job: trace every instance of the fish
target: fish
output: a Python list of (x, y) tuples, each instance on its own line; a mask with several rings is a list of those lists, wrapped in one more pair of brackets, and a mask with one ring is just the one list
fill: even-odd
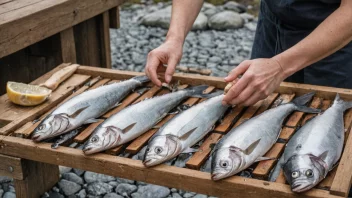
[(69, 141), (76, 136), (79, 132), (79, 131), (80, 130), (76, 129), (72, 131), (64, 134), (50, 146), (52, 147), (50, 148), (57, 149), (60, 145), (64, 144)]
[(215, 146), (212, 152), (211, 179), (216, 181), (236, 174), (247, 168), (254, 163), (258, 161), (272, 159), (264, 157), (263, 156), (274, 144), (278, 138), (281, 131), (282, 124), (287, 116), (295, 110), (311, 113), (318, 113), (321, 111), (304, 106), (304, 105), (313, 98), (314, 92), (312, 92), (297, 98), (291, 102), (279, 105), (275, 108), (270, 109), (242, 123), (227, 133)]
[(85, 124), (97, 122), (96, 118), (97, 118), (118, 105), (120, 101), (124, 98), (133, 90), (151, 80), (146, 76), (138, 76), (128, 80), (99, 87), (82, 93), (70, 99), (61, 105), (46, 117), (43, 120), (35, 129), (31, 138), (33, 141), (38, 142), (50, 138), (55, 137), (73, 130)]
[(224, 96), (223, 91), (219, 92), (216, 92), (212, 95), (217, 95), (186, 110), (177, 115), (161, 127), (156, 134), (155, 133), (148, 143), (143, 162), (144, 166), (149, 167), (154, 166), (169, 160), (177, 156), (181, 153), (195, 152), (191, 147), (205, 137), (206, 134), (212, 130), (215, 124), (223, 115), (229, 107), (228, 105), (222, 105), (221, 102)]
[(113, 148), (128, 142), (136, 138), (150, 129), (164, 117), (182, 101), (189, 97), (205, 97), (206, 94), (202, 93), (209, 86), (205, 85), (201, 85), (199, 86), (193, 87), (162, 95), (147, 99), (133, 105), (129, 106), (107, 119), (94, 130), (91, 136), (85, 144), (83, 151), (86, 155), (92, 154), (112, 148)]
[(344, 126), (343, 115), (344, 111), (352, 107), (352, 102), (344, 102), (337, 93), (333, 105), (322, 114), (315, 117), (302, 126), (292, 137), (287, 144), (283, 154), (274, 172), (278, 172), (282, 167), (286, 180), (290, 185), (292, 191), (298, 193), (306, 191), (312, 188), (325, 178), (329, 171), (332, 170), (337, 163), (341, 156), (344, 140)]

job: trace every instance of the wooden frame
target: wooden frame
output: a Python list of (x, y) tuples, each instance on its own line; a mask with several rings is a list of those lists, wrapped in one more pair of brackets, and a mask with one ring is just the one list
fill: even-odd
[[(284, 183), (276, 182), (270, 182), (263, 180), (236, 176), (217, 182), (211, 181), (209, 173), (196, 170), (165, 165), (161, 165), (151, 168), (145, 168), (140, 161), (122, 157), (119, 157), (104, 153), (90, 156), (86, 156), (78, 149), (66, 147), (61, 147), (56, 150), (51, 149), (50, 144), (46, 143), (35, 144), (30, 140), (8, 135), (23, 131), (26, 127), (27, 123), (31, 124), (31, 120), (43, 116), (44, 113), (67, 98), (70, 94), (65, 94), (61, 97), (57, 97), (55, 101), (49, 101), (41, 106), (30, 108), (25, 110), (18, 107), (14, 108), (11, 104), (6, 103), (6, 96), (0, 96), (0, 107), (12, 109), (14, 113), (21, 112), (25, 117), (8, 119), (9, 124), (0, 129), (0, 154), (17, 158), (40, 162), (47, 164), (62, 165), (124, 178), (177, 188), (220, 197), (330, 197), (346, 197), (348, 194), (352, 176), (352, 167), (350, 161), (352, 154), (352, 136), (348, 137), (346, 144), (340, 163), (336, 170), (336, 175), (332, 176), (330, 180), (331, 184), (330, 190), (318, 189), (314, 189), (302, 194), (298, 194), (292, 193), (288, 185)], [(77, 88), (76, 94), (88, 89), (85, 84), (90, 79), (95, 82), (101, 82), (100, 84), (126, 79), (142, 73), (114, 70), (84, 66), (80, 66), (75, 75), (61, 85), (58, 89), (61, 92), (74, 83)], [(282, 94), (286, 94), (283, 100), (291, 101), (295, 94), (300, 95), (312, 91), (316, 91), (316, 97), (322, 97), (326, 100), (330, 100), (334, 98), (336, 93), (340, 93), (341, 97), (347, 100), (352, 100), (352, 90), (308, 85), (302, 85), (291, 83), (282, 83), (280, 87), (277, 91)], [(174, 79), (190, 85), (206, 84), (218, 88), (224, 88), (225, 84), (221, 78), (195, 75), (184, 75), (176, 74)], [(307, 115), (307, 118), (297, 112), (290, 116), (286, 123), (287, 127), (297, 127), (300, 121), (305, 120), (311, 115)], [(262, 106), (254, 105), (241, 114), (240, 120), (246, 118), (242, 116), (250, 117), (263, 111)], [(47, 79), (53, 71), (33, 82), (37, 84)], [(318, 101), (324, 105), (323, 99), (315, 98), (311, 104), (312, 107), (316, 106)], [(125, 105), (130, 104), (137, 99), (137, 95), (130, 97)], [(347, 114), (345, 118), (345, 122), (350, 122), (346, 126), (350, 126), (352, 114)], [(0, 122), (4, 117), (4, 115), (12, 115), (7, 112), (0, 112)], [(274, 149), (283, 149), (282, 145), (278, 145)], [(104, 81), (98, 81), (99, 75)], [(273, 95), (271, 101), (273, 101), (277, 96)], [(273, 155), (273, 151), (266, 155)], [(58, 68), (66, 66), (65, 63)], [(269, 106), (272, 102), (269, 103), (264, 105)], [(352, 131), (349, 127), (347, 132)]]

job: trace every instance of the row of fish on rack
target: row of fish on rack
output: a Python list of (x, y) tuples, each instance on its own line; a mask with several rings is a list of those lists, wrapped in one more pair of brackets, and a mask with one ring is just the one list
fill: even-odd
[[(283, 104), (268, 110), (246, 121), (229, 131), (214, 147), (211, 153), (212, 157), (211, 180), (219, 180), (232, 176), (244, 170), (256, 162), (271, 159), (263, 156), (277, 141), (285, 118), (294, 111), (300, 111), (310, 113), (319, 113), (319, 115), (309, 121), (297, 131), (287, 144), (284, 152), (272, 174), (272, 179), (282, 170), (293, 192), (302, 192), (310, 189), (319, 183), (337, 163), (342, 153), (344, 138), (344, 132), (343, 112), (347, 109), (352, 107), (352, 102), (345, 102), (337, 95), (332, 106), (323, 113), (316, 109), (312, 109), (305, 106), (312, 98), (315, 93), (308, 93), (295, 99), (291, 102)], [(87, 155), (93, 154), (125, 144), (138, 137), (153, 127), (172, 110), (176, 108), (185, 99), (191, 97), (208, 98), (208, 99), (192, 107), (182, 111), (162, 126), (152, 137), (148, 143), (143, 163), (147, 167), (155, 166), (176, 157), (181, 153), (187, 153), (196, 151), (191, 147), (201, 140), (211, 131), (216, 123), (230, 107), (220, 104), (224, 96), (223, 90), (207, 94), (202, 93), (209, 86), (201, 85), (175, 91), (164, 95), (154, 97), (129, 106), (108, 118), (97, 127), (83, 147), (83, 152)], [(98, 118), (116, 106), (131, 92), (150, 80), (145, 76), (138, 76), (128, 80), (99, 87), (85, 92), (72, 98), (58, 107), (42, 121), (35, 130), (32, 136), (33, 141), (38, 142), (70, 132), (85, 124), (97, 122)]]

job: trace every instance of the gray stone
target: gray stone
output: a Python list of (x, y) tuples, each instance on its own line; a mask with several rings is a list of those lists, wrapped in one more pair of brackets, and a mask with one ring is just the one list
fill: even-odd
[(3, 196), (3, 198), (16, 198), (16, 194), (12, 192), (6, 192)]
[(175, 188), (171, 188), (171, 192), (176, 193), (179, 191)]
[(57, 192), (49, 192), (49, 197), (52, 198), (65, 198), (64, 195), (61, 194)]
[(215, 56), (211, 57), (210, 57), (208, 61), (211, 63), (221, 63), (222, 61), (223, 60), (219, 57)]
[(172, 197), (175, 198), (182, 198), (182, 196), (180, 194), (176, 193), (172, 193)]
[(137, 191), (137, 186), (125, 183), (123, 183), (119, 184), (116, 188), (115, 191), (121, 195), (126, 196), (128, 196), (132, 193), (136, 191)]
[(204, 1), (202, 8), (205, 10), (212, 9), (216, 8), (217, 7), (212, 4), (205, 2)]
[(1, 198), (4, 193), (4, 190), (2, 189), (0, 189), (0, 196)]
[(141, 186), (147, 185), (147, 183), (139, 181), (137, 181), (136, 184), (139, 185), (143, 185)]
[(104, 198), (123, 198), (123, 196), (121, 196), (115, 193), (109, 193), (105, 195)]
[(15, 189), (14, 186), (10, 185), (8, 191), (11, 192), (15, 193)]
[(87, 198), (104, 198), (101, 196), (91, 195), (89, 194), (88, 193)]
[(246, 23), (244, 26), (244, 27), (253, 32), (255, 32), (257, 27), (257, 24), (255, 23)]
[(196, 195), (196, 193), (192, 192), (188, 192), (184, 194), (183, 197), (186, 198), (190, 198)]
[(218, 9), (214, 8), (215, 9), (209, 9), (205, 11), (204, 12), (204, 13), (208, 18), (214, 15), (219, 12)]
[(86, 171), (84, 175), (84, 179), (87, 183), (98, 182), (96, 181), (105, 182), (114, 181), (115, 179), (114, 177), (102, 174), (92, 172), (88, 171)]
[(0, 184), (7, 182), (10, 182), (11, 180), (11, 178), (4, 176), (0, 176)]
[(207, 62), (206, 65), (207, 68), (213, 68), (217, 66), (219, 64), (215, 63)]
[(77, 192), (82, 189), (81, 185), (75, 183), (71, 181), (69, 181), (65, 179), (61, 179), (59, 183), (58, 184), (60, 188), (64, 193), (67, 196), (71, 195)]
[(62, 174), (62, 178), (66, 179), (66, 180), (74, 182), (78, 184), (83, 185), (84, 183), (83, 179), (74, 173), (70, 172), (68, 173), (66, 173)]
[(120, 184), (119, 183), (115, 181), (112, 181), (108, 183), (110, 185), (114, 187), (116, 187)]
[(51, 189), (56, 192), (60, 192), (60, 189), (55, 186)]
[(77, 198), (77, 196), (73, 194), (74, 195), (70, 195), (66, 197), (68, 198)]
[(83, 189), (77, 193), (76, 196), (79, 198), (84, 198), (88, 195), (87, 194), (85, 189)]
[(223, 9), (234, 11), (239, 13), (246, 12), (246, 10), (247, 10), (245, 6), (236, 2), (232, 1), (227, 1), (229, 2), (225, 3), (223, 7), (225, 8)]
[[(49, 193), (45, 192), (41, 197), (42, 198), (49, 198), (50, 194), (49, 196)], [(1, 198), (1, 194), (0, 196)]]
[(232, 11), (224, 11), (214, 15), (208, 20), (208, 24), (210, 28), (218, 30), (235, 29), (237, 29), (243, 27), (244, 23), (244, 21), (242, 17), (237, 13)]
[(87, 188), (88, 193), (92, 195), (104, 195), (108, 193), (112, 192), (113, 187), (110, 185), (106, 183), (100, 182), (93, 182), (95, 183), (90, 183)]
[(161, 27), (166, 29), (168, 28), (170, 24), (171, 14), (172, 7), (170, 6), (169, 6), (165, 8), (149, 14), (146, 14), (146, 15), (142, 17), (141, 22), (142, 25), (156, 27)]
[(116, 178), (116, 182), (120, 184), (123, 183), (134, 184), (134, 181), (132, 180), (130, 180), (122, 178)]
[(249, 22), (254, 20), (256, 18), (254, 16), (248, 13), (241, 13), (240, 16), (246, 21), (244, 22)]
[(205, 13), (200, 12), (197, 17), (194, 23), (193, 22), (192, 30), (203, 30), (207, 28), (208, 17), (204, 14)]
[(208, 196), (203, 194), (197, 194), (192, 198), (208, 198)]
[(133, 198), (134, 196), (137, 197), (139, 193), (140, 197), (147, 198), (162, 198), (167, 197), (170, 193), (170, 192), (169, 188), (166, 187), (149, 184), (145, 186), (140, 186), (138, 189), (137, 193), (133, 193), (132, 196)]
[(78, 176), (82, 176), (83, 175), (85, 171), (80, 169), (73, 169), (73, 172), (77, 174)]
[(73, 168), (63, 166), (59, 166), (60, 175), (61, 174), (62, 174), (70, 172), (72, 169)]

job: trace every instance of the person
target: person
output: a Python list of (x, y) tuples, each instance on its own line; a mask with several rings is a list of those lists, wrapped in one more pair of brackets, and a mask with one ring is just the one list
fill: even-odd
[[(223, 99), (224, 104), (240, 105), (249, 106), (266, 97), (279, 87), (280, 83), (285, 80), (291, 82), (346, 88), (352, 88), (352, 0), (261, 0), (257, 28), (252, 51), (251, 60), (245, 60), (232, 70), (225, 79), (226, 82), (234, 82), (234, 84)], [(157, 75), (158, 72), (165, 72), (165, 81), (170, 82), (176, 66), (181, 59), (183, 43), (187, 34), (190, 30), (203, 4), (203, 0), (173, 0), (171, 23), (164, 43), (148, 54), (145, 71), (147, 76), (157, 85), (162, 85)], [(164, 64), (168, 64), (165, 69)]]

